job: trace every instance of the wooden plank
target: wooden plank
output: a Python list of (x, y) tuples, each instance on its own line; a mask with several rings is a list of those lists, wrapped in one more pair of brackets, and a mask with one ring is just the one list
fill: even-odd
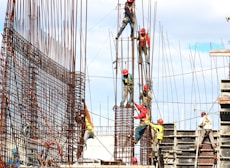
[(230, 56), (230, 49), (225, 49), (221, 50), (210, 50), (209, 52), (209, 56)]

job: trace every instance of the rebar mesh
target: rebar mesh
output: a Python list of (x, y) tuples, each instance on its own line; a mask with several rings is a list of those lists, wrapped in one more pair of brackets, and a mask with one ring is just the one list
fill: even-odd
[(85, 74), (69, 71), (45, 55), (39, 50), (27, 41), (15, 31), (7, 28), (4, 32), (4, 36), (2, 48), (1, 67), (2, 74), (1, 79), (1, 114), (0, 153), (1, 159), (5, 164), (12, 156), (12, 151), (15, 149), (20, 156), (20, 160), (27, 165), (38, 165), (37, 155), (46, 147), (47, 143), (50, 143), (49, 152), (49, 157), (54, 163), (67, 162), (71, 163), (75, 162), (74, 158), (79, 158), (83, 149), (83, 133), (82, 124), (78, 118), (81, 100), (85, 94)]

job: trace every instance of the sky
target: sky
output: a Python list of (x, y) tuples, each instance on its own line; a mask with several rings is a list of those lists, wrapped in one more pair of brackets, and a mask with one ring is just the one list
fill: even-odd
[[(151, 11), (153, 16), (154, 10), (154, 4), (156, 4), (155, 34), (151, 31), (151, 47), (153, 64), (152, 74), (153, 72), (153, 121), (162, 116), (165, 122), (170, 122), (184, 121), (179, 123), (179, 128), (186, 129), (196, 129), (193, 124), (194, 120), (186, 121), (198, 116), (201, 110), (209, 111), (216, 127), (218, 124), (218, 113), (214, 106), (218, 109), (218, 104), (213, 105), (219, 93), (219, 80), (228, 78), (228, 72), (226, 67), (215, 72), (210, 70), (215, 66), (221, 66), (226, 65), (226, 59), (221, 58), (214, 60), (210, 60), (209, 53), (210, 48), (217, 49), (224, 49), (230, 48), (228, 43), (230, 35), (230, 23), (226, 21), (226, 16), (230, 16), (230, 0), (175, 0), (171, 1), (167, 0), (136, 0), (136, 5), (137, 27), (150, 27), (150, 22), (154, 24), (154, 19), (148, 19), (148, 8), (150, 1), (152, 5)], [(114, 122), (114, 112), (112, 109), (115, 103), (115, 95), (117, 95), (117, 104), (119, 104), (121, 97), (121, 83), (118, 83), (118, 88), (116, 93), (115, 86), (114, 60), (116, 56), (115, 43), (115, 37), (122, 18), (122, 13), (118, 20), (118, 0), (92, 0), (88, 0), (88, 16), (87, 69), (86, 100), (91, 113), (95, 126), (112, 126)], [(2, 0), (0, 8), (0, 32), (2, 32), (4, 23), (6, 6), (7, 0)], [(128, 24), (121, 37), (128, 37), (130, 29)], [(138, 83), (134, 83), (135, 95), (138, 95)], [(119, 0), (119, 2), (123, 5), (125, 1)], [(199, 102), (211, 102), (210, 104)], [(192, 95), (197, 92), (197, 96)], [(137, 96), (133, 99), (137, 101)], [(185, 103), (175, 103), (183, 101)], [(181, 75), (186, 73), (190, 75)], [(198, 72), (196, 76), (194, 72)], [(199, 86), (197, 91), (196, 86)], [(120, 66), (119, 71), (122, 70)], [(166, 76), (172, 76), (167, 78)]]

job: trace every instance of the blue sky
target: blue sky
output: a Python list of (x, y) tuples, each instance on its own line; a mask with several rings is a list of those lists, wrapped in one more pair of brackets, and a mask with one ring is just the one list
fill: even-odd
[[(210, 59), (208, 52), (211, 47), (214, 49), (226, 48), (230, 48), (228, 43), (230, 35), (230, 23), (226, 21), (225, 17), (230, 15), (230, 0), (173, 0), (175, 1), (162, 0), (152, 1), (152, 5), (155, 1), (157, 5), (154, 45), (150, 48), (153, 52), (152, 58), (153, 62), (153, 92), (154, 96), (153, 105), (153, 122), (159, 117), (163, 117), (166, 122), (178, 122), (179, 128), (196, 129), (193, 123), (197, 121), (200, 111), (204, 110), (208, 111), (216, 127), (218, 126), (218, 104), (214, 103), (219, 94), (219, 80), (228, 78), (228, 68), (225, 66), (229, 64), (224, 58)], [(114, 39), (117, 31), (117, 25), (122, 22), (118, 20), (117, 0), (88, 0), (88, 35), (87, 58), (87, 69), (86, 100), (89, 107), (92, 112), (95, 125), (108, 125), (108, 117), (109, 119), (109, 125), (113, 125), (113, 121), (114, 117), (112, 108), (115, 103), (114, 65), (112, 63), (115, 59), (115, 43)], [(149, 22), (147, 12), (149, 1), (146, 0), (143, 5), (141, 0), (136, 0), (137, 27), (149, 27)], [(5, 15), (6, 0), (2, 0), (0, 8), (0, 31), (2, 33)], [(119, 104), (121, 97), (121, 83), (118, 83), (117, 95)], [(127, 26), (122, 35), (123, 38), (129, 36), (129, 26)], [(135, 86), (135, 95), (138, 96), (138, 84), (136, 81)], [(224, 66), (215, 71), (214, 68)], [(98, 115), (102, 115), (105, 118), (99, 118)], [(121, 5), (125, 2), (120, 0)], [(150, 37), (153, 39), (153, 32)], [(134, 101), (138, 101), (136, 96)], [(144, 8), (144, 16), (142, 10)], [(135, 76), (137, 82), (138, 77)], [(122, 19), (122, 14), (119, 18)]]

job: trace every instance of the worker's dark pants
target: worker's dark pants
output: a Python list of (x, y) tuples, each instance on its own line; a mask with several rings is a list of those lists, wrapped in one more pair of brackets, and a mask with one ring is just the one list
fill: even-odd
[(123, 94), (121, 102), (120, 101), (120, 106), (123, 107), (124, 105), (124, 103), (128, 95), (129, 92), (129, 98), (127, 104), (130, 105), (132, 104), (133, 100), (133, 86), (131, 85), (124, 85), (123, 90)]
[(143, 59), (142, 58), (142, 52), (144, 52), (145, 58), (146, 63), (149, 63), (150, 60), (148, 50), (146, 46), (142, 46), (138, 45), (139, 56), (138, 61), (140, 63), (142, 63)]
[(86, 145), (86, 141), (90, 138), (94, 138), (94, 133), (92, 131), (86, 130), (84, 136), (84, 145)]
[(138, 125), (140, 126), (136, 127), (135, 132), (135, 140), (138, 140), (139, 141), (143, 135), (147, 127), (147, 125), (145, 124), (143, 125)]
[(123, 18), (122, 26), (121, 26), (119, 31), (118, 32), (117, 37), (119, 37), (120, 36), (127, 25), (129, 22), (131, 30), (131, 35), (129, 36), (133, 37), (134, 35), (134, 23), (130, 20), (131, 19), (127, 16)]

